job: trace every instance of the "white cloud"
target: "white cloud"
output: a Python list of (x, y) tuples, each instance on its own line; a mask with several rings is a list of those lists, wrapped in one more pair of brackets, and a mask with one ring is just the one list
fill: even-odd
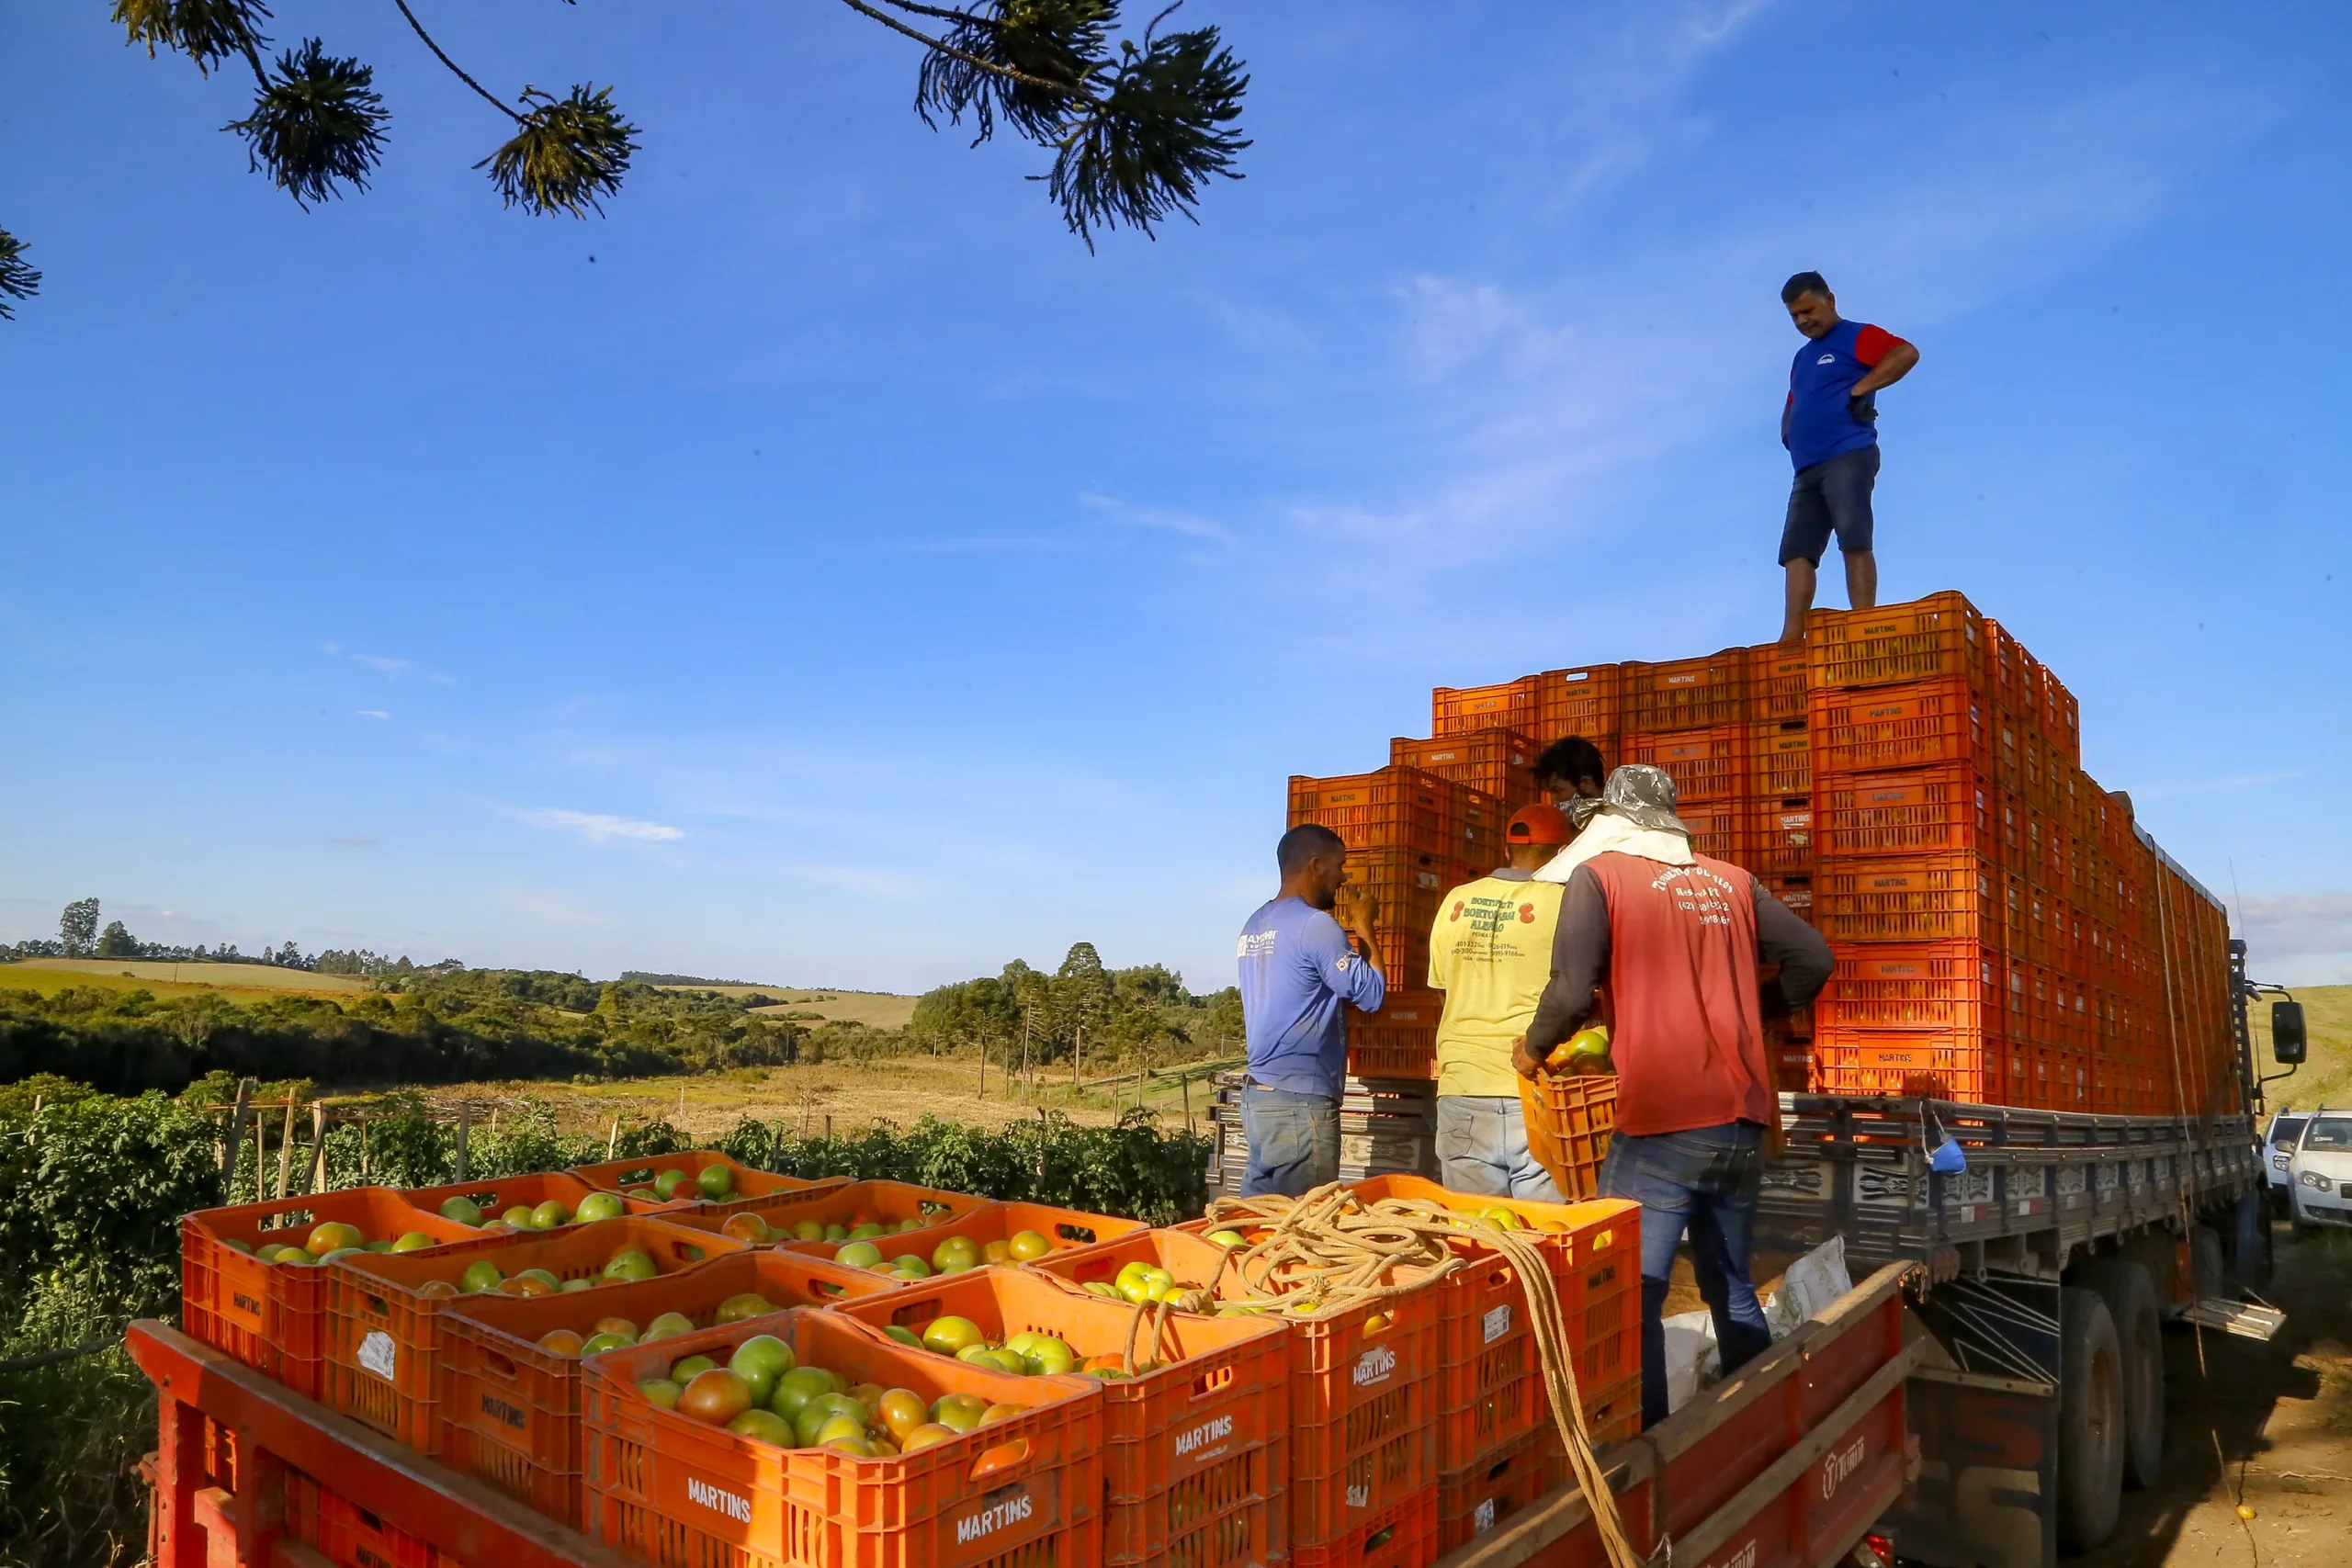
[(1082, 505), (1104, 514), (1112, 523), (1123, 526), (1158, 530), (1194, 538), (1208, 539), (1226, 544), (1233, 543), (1232, 531), (1217, 522), (1175, 510), (1136, 505), (1096, 493), (1082, 492), (1077, 497)]
[(379, 720), (388, 720), (390, 716), (388, 711), (374, 709), (359, 709), (354, 711), (356, 716)]
[(645, 842), (669, 842), (684, 838), (684, 831), (676, 827), (600, 813), (586, 813), (562, 808), (544, 807), (520, 812), (519, 819), (537, 828), (577, 832), (586, 843), (600, 844), (619, 840)]
[(2286, 958), (2352, 954), (2352, 891), (2306, 895), (2254, 895), (2241, 898), (2241, 912), (2251, 961), (2257, 965), (2266, 961)]

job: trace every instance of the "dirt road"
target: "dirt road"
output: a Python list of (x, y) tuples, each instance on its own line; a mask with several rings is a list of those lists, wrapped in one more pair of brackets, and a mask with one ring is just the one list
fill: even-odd
[[(2335, 1568), (2352, 1562), (2352, 1237), (2293, 1243), (2280, 1226), (2272, 1301), (2289, 1314), (2286, 1328), (2267, 1346), (2209, 1331), (2203, 1335), (2204, 1365), (2200, 1371), (2197, 1334), (2178, 1327), (2167, 1333), (2168, 1444), (2162, 1487), (2126, 1495), (2120, 1528), (2106, 1547), (2072, 1562), (2083, 1568), (2173, 1568), (2220, 1563), (2233, 1568)], [(2239, 1505), (2254, 1511), (2251, 1520), (2239, 1517)]]

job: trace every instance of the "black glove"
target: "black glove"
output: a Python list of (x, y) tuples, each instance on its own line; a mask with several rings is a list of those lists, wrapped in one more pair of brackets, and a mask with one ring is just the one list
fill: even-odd
[(1874, 423), (1877, 415), (1872, 394), (1849, 396), (1848, 407), (1849, 417), (1858, 423), (1865, 424)]

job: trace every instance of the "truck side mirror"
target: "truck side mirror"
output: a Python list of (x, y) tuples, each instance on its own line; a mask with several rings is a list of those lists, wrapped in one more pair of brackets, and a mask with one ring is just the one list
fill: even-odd
[(2305, 1062), (2307, 1040), (2303, 1010), (2301, 1003), (2291, 1000), (2279, 1000), (2273, 1003), (2271, 1009), (2271, 1029), (2274, 1056), (2279, 1064), (2292, 1066)]

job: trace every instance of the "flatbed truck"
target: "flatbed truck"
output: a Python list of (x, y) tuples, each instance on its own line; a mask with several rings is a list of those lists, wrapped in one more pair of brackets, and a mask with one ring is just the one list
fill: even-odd
[[(2245, 943), (2230, 942), (2241, 1112), (2205, 1118), (2112, 1116), (1894, 1099), (1784, 1094), (1785, 1148), (1768, 1167), (1758, 1222), (1758, 1247), (1798, 1252), (1839, 1235), (1855, 1276), (1871, 1270), (1851, 1296), (1634, 1441), (1603, 1452), (1624, 1510), (1648, 1526), (1647, 1551), (1675, 1539), (1673, 1562), (1687, 1568), (1761, 1568), (1847, 1562), (1865, 1537), (1884, 1546), (1881, 1558), (1947, 1568), (2045, 1568), (2111, 1534), (2125, 1485), (2154, 1485), (2163, 1452), (2165, 1397), (2161, 1324), (2269, 1278), (2270, 1220), (2255, 1114), (2260, 1093), (2245, 1012), (2260, 987), (2244, 978)], [(1726, 1462), (1710, 1434), (1738, 1423), (1758, 1385), (1828, 1377), (1863, 1353), (1854, 1327), (1891, 1292), (1900, 1292), (1900, 1342), (1867, 1375), (1899, 1380), (1904, 1483), (1888, 1483), (1899, 1445), (1858, 1409), (1815, 1397), (1789, 1400), (1781, 1454)], [(1586, 1503), (1571, 1489), (1540, 1499), (1511, 1525), (1455, 1551), (1442, 1568), (1600, 1563)], [(2273, 1050), (2290, 1066), (2302, 1059), (2300, 1013), (2274, 1014)], [(1965, 1170), (1939, 1171), (1930, 1156), (1948, 1136), (1962, 1146)], [(1702, 1505), (1674, 1506), (1677, 1488), (1701, 1487)], [(1688, 1451), (1706, 1456), (1684, 1476), (1676, 1464)], [(1860, 1467), (1859, 1485), (1838, 1474), (1841, 1464)], [(1717, 1497), (1726, 1472), (1739, 1488)]]

